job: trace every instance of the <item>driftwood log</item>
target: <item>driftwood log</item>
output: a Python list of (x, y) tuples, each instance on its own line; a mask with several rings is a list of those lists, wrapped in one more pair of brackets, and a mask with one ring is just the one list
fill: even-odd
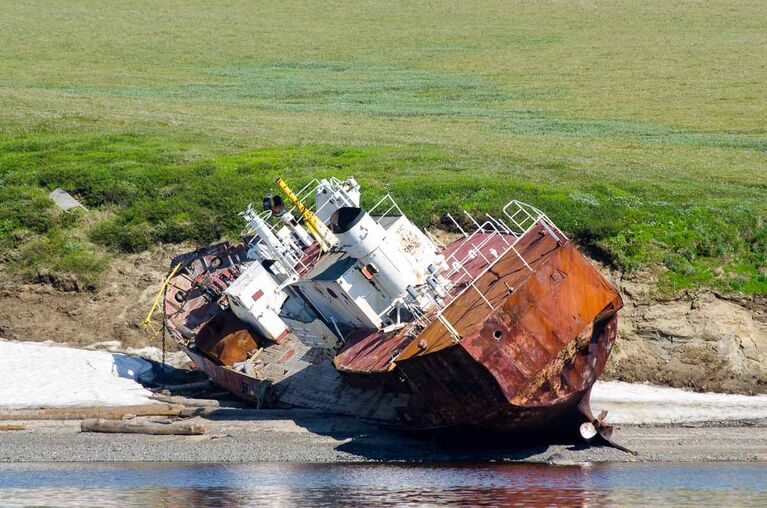
[(130, 420), (126, 421), (122, 420), (111, 420), (101, 418), (97, 419), (86, 419), (81, 422), (81, 432), (88, 432), (119, 433), (131, 433), (161, 435), (200, 435), (205, 433), (205, 428), (202, 424), (196, 423), (172, 423), (166, 424), (151, 422)]
[(189, 383), (172, 385), (162, 385), (152, 390), (156, 392), (163, 390), (167, 390), (171, 392), (176, 392), (199, 391), (206, 390), (216, 386), (211, 380), (207, 379), (207, 380)]
[(25, 424), (9, 423), (0, 423), (0, 431), (18, 431), (27, 429)]
[(169, 404), (179, 404), (187, 407), (191, 406), (198, 407), (221, 407), (220, 401), (213, 399), (199, 399), (180, 396), (173, 396), (158, 394), (154, 394), (150, 398)]
[(221, 419), (232, 420), (259, 420), (300, 418), (305, 419), (328, 416), (327, 414), (317, 410), (297, 408), (257, 409), (251, 406), (247, 408), (225, 407), (185, 407), (181, 412), (179, 416), (183, 418), (196, 417), (206, 417), (215, 416)]
[(122, 419), (125, 415), (144, 416), (178, 416), (184, 407), (179, 404), (154, 403), (141, 405), (123, 406), (104, 406), (42, 409), (28, 410), (14, 410), (0, 411), (0, 420), (77, 420), (101, 418), (112, 419)]
[(245, 409), (249, 408), (253, 408), (253, 405), (244, 402), (231, 400), (206, 399), (177, 396), (171, 396), (156, 394), (152, 396), (152, 398), (159, 401), (170, 404), (179, 404), (187, 407), (236, 408), (241, 408)]

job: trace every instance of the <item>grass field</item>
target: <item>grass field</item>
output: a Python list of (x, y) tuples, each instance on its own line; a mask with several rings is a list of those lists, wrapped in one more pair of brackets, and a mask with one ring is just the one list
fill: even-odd
[[(658, 268), (664, 290), (701, 286), (767, 295), (767, 3), (759, 1), (401, 2), (185, 2), (7, 1), (0, 4), (0, 245), (8, 271), (33, 276), (41, 269), (73, 273), (96, 285), (110, 257), (147, 248), (154, 243), (188, 240), (202, 243), (237, 235), (242, 226), (236, 213), (263, 194), (278, 174), (297, 186), (314, 176), (355, 174), (364, 186), (368, 204), (387, 190), (397, 194), (402, 207), (421, 225), (438, 225), (445, 213), (464, 207), (476, 212), (493, 211), (515, 196), (541, 208), (590, 251), (624, 270)], [(80, 197), (91, 212), (59, 215), (45, 196), (58, 186)]]

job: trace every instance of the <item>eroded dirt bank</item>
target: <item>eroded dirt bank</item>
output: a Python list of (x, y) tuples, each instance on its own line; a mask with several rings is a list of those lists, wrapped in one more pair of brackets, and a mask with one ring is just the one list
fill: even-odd
[(721, 295), (711, 291), (682, 292), (672, 298), (659, 296), (654, 290), (656, 286), (652, 273), (626, 275), (611, 274), (611, 278), (618, 287), (624, 299), (625, 306), (620, 315), (619, 335), (603, 378), (633, 382), (642, 382), (707, 391), (754, 394), (767, 392), (767, 299), (745, 298)]
[(54, 279), (44, 274), (37, 283), (20, 283), (10, 279), (6, 273), (0, 275), (0, 337), (19, 340), (40, 341), (50, 340), (84, 346), (103, 341), (119, 341), (126, 347), (161, 346), (161, 339), (146, 331), (141, 325), (150, 309), (174, 256), (195, 249), (192, 245), (168, 245), (139, 254), (125, 255), (113, 260), (99, 289), (95, 291), (82, 290), (71, 278)]
[[(638, 273), (627, 276), (601, 269), (619, 288), (626, 304), (621, 316), (618, 341), (610, 360), (604, 378), (691, 388), (696, 390), (738, 393), (767, 393), (767, 300), (753, 299), (722, 296), (710, 291), (684, 292), (672, 298), (658, 296), (654, 290), (656, 283), (652, 273)], [(0, 273), (0, 338), (37, 341), (53, 340), (79, 345), (118, 340), (126, 347), (160, 346), (161, 339), (141, 327), (173, 256), (195, 248), (190, 245), (160, 247), (141, 254), (123, 256), (113, 261), (100, 289), (94, 292), (77, 289), (72, 280), (52, 280), (43, 274), (38, 283), (19, 283)]]

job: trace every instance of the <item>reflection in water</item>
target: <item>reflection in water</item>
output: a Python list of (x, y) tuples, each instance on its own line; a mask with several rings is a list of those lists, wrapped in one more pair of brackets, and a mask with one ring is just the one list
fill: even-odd
[(0, 506), (39, 505), (73, 506), (78, 505), (108, 506), (157, 505), (172, 507), (260, 505), (299, 506), (373, 505), (388, 506), (445, 504), (470, 506), (630, 505), (767, 505), (767, 464), (614, 464), (579, 466), (552, 466), (517, 464), (445, 465), (289, 464), (268, 464), (0, 464)]

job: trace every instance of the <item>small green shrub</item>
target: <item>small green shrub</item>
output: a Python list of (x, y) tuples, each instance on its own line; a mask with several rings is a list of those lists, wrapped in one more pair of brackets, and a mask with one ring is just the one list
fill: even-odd
[(108, 220), (98, 225), (91, 230), (90, 237), (93, 241), (127, 253), (134, 253), (143, 251), (147, 249), (153, 244), (154, 238), (154, 230), (149, 224), (143, 223), (127, 223), (117, 218)]
[(110, 257), (94, 246), (65, 231), (57, 228), (50, 231), (47, 234), (35, 237), (21, 247), (17, 257), (10, 265), (29, 280), (37, 280), (41, 273), (46, 273), (53, 277), (69, 274), (75, 275), (81, 288), (96, 288), (101, 281)]

